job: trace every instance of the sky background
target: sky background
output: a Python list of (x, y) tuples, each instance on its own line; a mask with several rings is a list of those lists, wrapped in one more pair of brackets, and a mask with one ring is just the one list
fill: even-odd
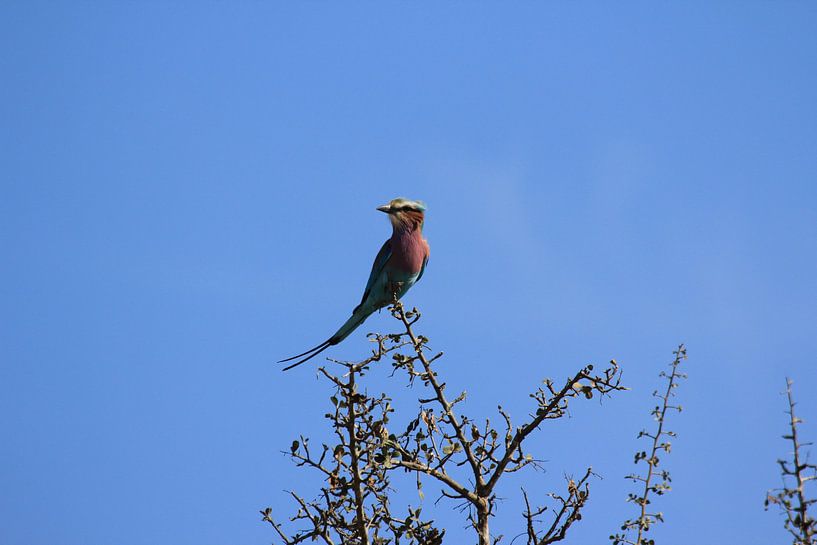
[[(525, 479), (535, 498), (562, 487), (562, 473), (577, 474), (590, 464), (599, 474), (584, 519), (571, 530), (568, 543), (600, 544), (636, 511), (625, 501), (638, 430), (650, 424), (651, 393), (678, 343), (687, 343), (689, 379), (678, 389), (685, 411), (670, 422), (679, 435), (665, 466), (673, 472), (674, 491), (654, 503), (668, 518), (653, 535), (659, 544), (726, 543), (750, 545), (787, 542), (778, 513), (762, 511), (765, 491), (780, 484), (775, 459), (787, 454), (784, 376), (793, 377), (805, 437), (817, 441), (817, 59), (817, 3), (781, 2), (492, 3), (4, 2), (0, 8), (0, 434), (0, 541), (5, 545), (183, 545), (270, 544), (275, 536), (257, 512), (268, 505), (281, 518), (295, 511), (284, 490), (316, 491), (319, 482), (280, 454), (300, 432), (322, 441), (329, 389), (308, 364), (283, 375), (275, 361), (321, 342), (343, 322), (359, 299), (373, 258), (391, 228), (375, 207), (399, 195), (426, 201), (431, 259), (425, 275), (404, 300), (425, 312), (418, 329), (446, 354), (438, 368), (453, 391), (468, 390), (467, 414), (492, 417), (499, 402), (521, 420), (533, 406), (527, 395), (547, 376), (562, 380), (584, 364), (619, 360), (630, 391), (607, 401), (575, 403), (572, 418), (544, 428), (531, 442), (547, 470)], [(510, 538), (524, 530), (518, 509), (519, 481), (508, 482), (493, 530)], [(383, 312), (326, 355), (357, 360), (369, 351), (364, 334), (395, 326)], [(451, 504), (428, 493), (424, 510), (447, 527), (451, 543), (473, 542)], [(388, 390), (411, 415), (418, 395), (382, 370), (369, 377), (370, 392)], [(416, 491), (400, 496), (417, 505)]]

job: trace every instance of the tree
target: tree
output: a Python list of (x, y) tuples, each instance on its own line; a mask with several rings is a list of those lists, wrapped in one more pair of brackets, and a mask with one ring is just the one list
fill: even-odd
[[(614, 359), (599, 373), (589, 364), (559, 383), (548, 379), (529, 396), (534, 400), (533, 412), (516, 425), (510, 414), (499, 405), (499, 424), (470, 418), (461, 411), (466, 393), (451, 395), (436, 366), (443, 354), (430, 352), (427, 338), (414, 332), (421, 314), (415, 309), (407, 310), (397, 301), (389, 309), (401, 328), (396, 333), (370, 335), (376, 347), (369, 358), (359, 362), (334, 362), (333, 371), (321, 367), (318, 374), (332, 385), (331, 409), (326, 416), (334, 432), (334, 443), (313, 447), (304, 435), (294, 442), (287, 453), (298, 467), (309, 467), (323, 475), (324, 485), (313, 499), (290, 491), (298, 509), (286, 525), (274, 516), (270, 507), (262, 511), (263, 519), (272, 526), (281, 542), (289, 545), (313, 540), (328, 544), (380, 545), (404, 543), (426, 545), (441, 543), (446, 531), (422, 516), (422, 509), (409, 506), (398, 510), (392, 505), (393, 472), (410, 473), (422, 499), (423, 482), (431, 480), (439, 485), (442, 498), (455, 501), (475, 534), (479, 545), (494, 545), (504, 537), (491, 531), (490, 524), (498, 500), (497, 491), (505, 475), (540, 467), (540, 461), (529, 450), (527, 441), (549, 420), (564, 418), (573, 399), (603, 398), (622, 391), (620, 367)], [(563, 540), (573, 524), (582, 518), (582, 510), (590, 498), (591, 468), (586, 468), (578, 478), (566, 477), (566, 490), (548, 494), (548, 505), (532, 504), (526, 490), (522, 489), (524, 530), (518, 536), (525, 536), (528, 545), (545, 545)], [(421, 388), (416, 414), (401, 431), (390, 430), (394, 408), (387, 394), (371, 395), (360, 385), (374, 364), (388, 360), (393, 369), (392, 376), (403, 376), (411, 386)], [(663, 406), (656, 435), (642, 434), (654, 438), (645, 485), (646, 494), (661, 492), (663, 485), (652, 482), (659, 449), (669, 452), (669, 443), (662, 438), (672, 433), (661, 428), (677, 377), (677, 365), (685, 354), (683, 346), (678, 349)], [(639, 525), (653, 515), (641, 514)]]
[(793, 399), (792, 386), (792, 381), (786, 377), (786, 391), (788, 403), (789, 426), (790, 432), (782, 436), (785, 440), (792, 442), (791, 460), (778, 459), (783, 487), (768, 491), (765, 503), (766, 510), (771, 505), (777, 505), (785, 515), (784, 527), (792, 537), (794, 545), (817, 545), (817, 521), (808, 510), (817, 500), (813, 498), (809, 499), (806, 488), (807, 484), (817, 479), (817, 465), (808, 463), (802, 451), (803, 447), (812, 443), (801, 443), (798, 433), (798, 427), (803, 421), (795, 416), (794, 408), (796, 404)]

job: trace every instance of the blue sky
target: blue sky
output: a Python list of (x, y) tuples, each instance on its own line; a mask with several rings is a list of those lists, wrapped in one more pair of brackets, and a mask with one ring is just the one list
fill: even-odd
[[(813, 2), (533, 3), (358, 4), (225, 2), (65, 3), (7, 2), (0, 8), (0, 240), (4, 262), (0, 278), (0, 542), (11, 545), (118, 545), (271, 543), (273, 532), (259, 521), (258, 509), (269, 506), (280, 516), (292, 511), (284, 489), (312, 490), (317, 483), (279, 454), (300, 431), (321, 439), (328, 390), (309, 365), (283, 375), (275, 362), (331, 335), (358, 301), (372, 260), (390, 227), (375, 207), (398, 195), (426, 200), (431, 260), (425, 276), (405, 300), (425, 311), (421, 329), (445, 355), (440, 368), (452, 388), (469, 390), (468, 415), (491, 417), (498, 402), (520, 418), (531, 409), (527, 394), (547, 375), (561, 380), (585, 363), (618, 359), (631, 391), (606, 402), (577, 405), (571, 419), (547, 428), (534, 441), (535, 452), (547, 461), (538, 497), (590, 464), (602, 475), (571, 543), (603, 543), (634, 510), (624, 502), (638, 430), (649, 423), (650, 394), (678, 342), (689, 346), (688, 378), (679, 391), (685, 410), (672, 424), (680, 436), (668, 461), (676, 489), (656, 503), (668, 519), (654, 534), (658, 543), (768, 543), (786, 540), (778, 514), (762, 512), (765, 490), (780, 484), (774, 460), (785, 454), (784, 376), (793, 376), (806, 436), (817, 440), (817, 375), (813, 361), (817, 322), (817, 8)], [(392, 326), (383, 313), (326, 355), (354, 359), (367, 353), (364, 333)], [(508, 537), (522, 531), (513, 480), (493, 526)], [(457, 513), (430, 497), (425, 509), (448, 527), (452, 542), (466, 542)], [(417, 394), (375, 372), (368, 387), (393, 391), (409, 411)]]

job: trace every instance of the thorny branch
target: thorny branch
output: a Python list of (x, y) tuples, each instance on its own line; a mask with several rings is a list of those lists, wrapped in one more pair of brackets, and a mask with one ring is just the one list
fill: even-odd
[(786, 517), (784, 527), (792, 536), (794, 545), (812, 545), (817, 544), (817, 520), (809, 512), (810, 506), (817, 502), (817, 499), (809, 499), (806, 493), (806, 484), (817, 479), (817, 465), (804, 461), (801, 449), (812, 443), (801, 443), (798, 434), (798, 427), (803, 421), (795, 415), (794, 408), (796, 404), (793, 399), (792, 386), (792, 381), (787, 377), (786, 382), (786, 391), (789, 409), (786, 411), (789, 416), (790, 433), (782, 437), (792, 442), (792, 460), (778, 460), (782, 475), (783, 487), (768, 492), (765, 504), (766, 509), (772, 504), (778, 505)]
[[(638, 434), (638, 438), (647, 437), (652, 443), (649, 454), (644, 451), (637, 452), (634, 459), (635, 463), (643, 462), (647, 464), (646, 475), (631, 474), (626, 477), (634, 482), (643, 483), (642, 494), (629, 493), (627, 501), (632, 502), (638, 506), (640, 512), (637, 518), (625, 521), (621, 528), (623, 533), (610, 536), (614, 545), (654, 545), (654, 540), (643, 537), (657, 521), (663, 522), (663, 514), (659, 512), (648, 512), (650, 494), (662, 495), (671, 490), (671, 477), (667, 470), (658, 470), (660, 459), (658, 455), (660, 451), (670, 452), (671, 444), (667, 437), (674, 438), (676, 433), (664, 429), (668, 410), (682, 411), (682, 406), (670, 404), (670, 400), (675, 396), (674, 390), (678, 387), (678, 381), (687, 377), (679, 371), (679, 366), (687, 357), (686, 349), (682, 343), (673, 353), (675, 357), (670, 366), (672, 370), (669, 374), (663, 371), (658, 375), (667, 380), (667, 386), (663, 395), (656, 391), (652, 395), (661, 401), (661, 405), (655, 407), (651, 413), (657, 422), (657, 430), (653, 433), (643, 430)], [(633, 531), (637, 532), (634, 542), (630, 536)], [(659, 477), (661, 482), (653, 484), (654, 477)]]

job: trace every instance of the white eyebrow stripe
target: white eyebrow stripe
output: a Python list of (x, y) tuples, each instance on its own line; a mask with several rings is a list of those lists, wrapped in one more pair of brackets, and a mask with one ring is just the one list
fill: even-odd
[(425, 204), (421, 201), (413, 201), (408, 199), (402, 198), (398, 198), (392, 200), (389, 204), (390, 207), (394, 209), (405, 208), (411, 209), (411, 210), (424, 212), (426, 208)]

